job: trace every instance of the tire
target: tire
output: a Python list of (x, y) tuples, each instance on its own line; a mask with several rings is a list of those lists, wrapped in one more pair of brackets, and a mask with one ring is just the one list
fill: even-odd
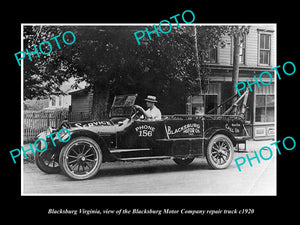
[[(51, 174), (55, 174), (60, 172), (61, 170), (59, 164), (58, 157), (59, 159), (58, 153), (54, 152), (54, 151), (49, 149), (43, 152), (40, 152), (36, 151), (35, 156), (35, 163), (40, 170), (46, 173)], [(39, 148), (40, 150), (40, 146), (36, 146)], [(40, 145), (40, 143), (37, 144)]]
[(209, 142), (208, 146), (205, 153), (208, 164), (214, 169), (224, 169), (228, 167), (231, 163), (233, 159), (234, 153), (234, 147), (230, 138), (222, 134), (218, 134), (214, 136), (213, 136)]
[(174, 158), (173, 161), (177, 164), (181, 166), (186, 166), (190, 164), (194, 160), (194, 156), (193, 158)]
[(78, 137), (73, 139), (67, 144), (63, 147), (60, 153), (59, 160), (60, 167), (64, 174), (72, 179), (79, 180), (89, 179), (96, 175), (99, 170), (102, 163), (102, 152), (100, 147), (97, 142), (90, 138), (86, 137)]

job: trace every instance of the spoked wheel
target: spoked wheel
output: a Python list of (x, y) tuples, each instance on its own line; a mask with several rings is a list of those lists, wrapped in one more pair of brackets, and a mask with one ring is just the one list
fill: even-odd
[[(35, 156), (35, 162), (38, 168), (42, 171), (46, 173), (51, 174), (59, 173), (61, 169), (60, 169), (58, 157), (59, 159), (59, 157), (58, 153), (53, 151), (53, 150), (48, 149), (47, 151), (41, 152), (36, 151)], [(40, 148), (40, 146), (36, 146), (39, 148)]]
[(221, 134), (218, 134), (213, 137), (209, 142), (206, 152), (206, 158), (208, 163), (212, 168), (217, 169), (223, 169), (228, 167), (231, 163), (233, 159), (234, 151), (233, 145), (231, 140), (226, 136)]
[(88, 179), (94, 176), (98, 171), (102, 162), (102, 154), (101, 150), (99, 146), (93, 139), (86, 137), (77, 137), (72, 140), (66, 145), (62, 149), (60, 153), (59, 159), (59, 163), (62, 170), (66, 175), (73, 179), (79, 180)]
[(194, 157), (190, 158), (174, 158), (173, 161), (177, 164), (181, 166), (186, 166), (190, 164), (194, 159)]

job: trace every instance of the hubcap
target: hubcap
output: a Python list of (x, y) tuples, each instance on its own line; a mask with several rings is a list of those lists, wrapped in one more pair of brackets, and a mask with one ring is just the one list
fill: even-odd
[(220, 140), (215, 142), (214, 143), (212, 147), (211, 153), (211, 157), (214, 162), (219, 165), (223, 165), (224, 164), (228, 161), (230, 154), (230, 147), (228, 143), (224, 140)]
[(59, 163), (58, 162), (57, 157), (54, 153), (49, 150), (47, 151), (49, 152), (44, 153), (46, 152), (39, 153), (39, 156), (45, 165), (49, 167), (53, 167), (54, 168), (59, 167)]
[(96, 150), (94, 146), (87, 142), (80, 142), (70, 147), (69, 151), (67, 153), (65, 158), (68, 170), (74, 174), (79, 175), (85, 175), (92, 172), (96, 167), (97, 162), (99, 157)]

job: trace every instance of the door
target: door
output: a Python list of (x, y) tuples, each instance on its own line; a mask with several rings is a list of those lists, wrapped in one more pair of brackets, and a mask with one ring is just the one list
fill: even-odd
[(164, 120), (156, 121), (137, 120), (132, 123), (132, 125), (127, 128), (123, 131), (117, 133), (117, 146), (118, 148), (127, 149), (143, 149), (148, 148), (153, 149), (157, 148), (156, 138), (157, 139), (163, 138), (167, 135), (166, 134), (164, 126)]

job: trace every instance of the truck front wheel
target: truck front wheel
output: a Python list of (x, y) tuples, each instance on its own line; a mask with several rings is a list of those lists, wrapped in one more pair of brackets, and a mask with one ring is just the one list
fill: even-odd
[(78, 137), (73, 139), (65, 145), (62, 149), (60, 153), (59, 160), (59, 164), (64, 174), (73, 179), (80, 180), (88, 179), (94, 176), (98, 171), (102, 162), (102, 152), (100, 147), (93, 139), (86, 137)]

